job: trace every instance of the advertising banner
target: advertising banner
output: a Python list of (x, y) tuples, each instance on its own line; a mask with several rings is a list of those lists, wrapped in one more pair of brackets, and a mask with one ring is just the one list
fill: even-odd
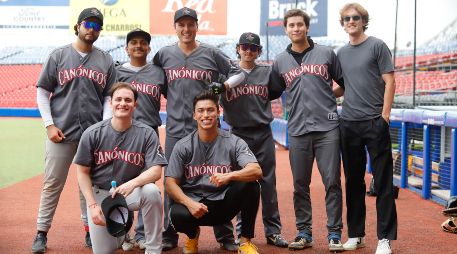
[(141, 0), (85, 0), (70, 0), (70, 29), (73, 30), (73, 26), (77, 21), (79, 13), (84, 9), (88, 7), (96, 7), (101, 11), (104, 17), (103, 35), (116, 35), (125, 36), (130, 31), (136, 28), (140, 28), (146, 31), (149, 31), (149, 7), (150, 3), (154, 3), (157, 1)]
[(155, 0), (151, 2), (150, 9), (150, 30), (151, 34), (170, 35), (175, 33), (173, 19), (175, 11), (183, 7), (191, 8), (197, 11), (199, 22), (199, 35), (227, 35), (227, 0)]
[(267, 34), (272, 35), (285, 35), (283, 23), (283, 19), (286, 12), (291, 9), (296, 8), (304, 10), (310, 17), (310, 29), (309, 36), (316, 37), (327, 36), (327, 6), (327, 0), (265, 0), (261, 1), (261, 5), (260, 34), (263, 35)]

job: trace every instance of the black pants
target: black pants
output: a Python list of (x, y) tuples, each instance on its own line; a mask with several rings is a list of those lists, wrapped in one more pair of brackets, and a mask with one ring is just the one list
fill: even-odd
[(396, 240), (397, 236), (397, 218), (396, 207), (393, 194), (393, 164), (391, 148), (391, 142), (388, 123), (381, 117), (364, 121), (347, 121), (341, 120), (340, 128), (342, 148), (343, 161), (346, 183), (346, 196), (347, 214), (348, 234), (349, 238), (365, 236), (365, 224), (366, 212), (365, 197), (366, 187), (364, 178), (366, 166), (366, 155), (364, 147), (367, 146), (368, 152), (372, 163), (374, 183), (376, 187), (377, 196), (376, 200), (377, 220), (377, 233), (378, 239), (386, 238), (392, 240)]
[(175, 203), (172, 204), (170, 210), (170, 215), (172, 223), (176, 231), (184, 233), (190, 238), (195, 238), (198, 226), (213, 226), (222, 224), (228, 222), (235, 217), (241, 211), (242, 223), (241, 236), (248, 238), (254, 238), (255, 221), (259, 205), (260, 191), (260, 187), (258, 182), (251, 182), (247, 183), (243, 182), (232, 182), (228, 187), (228, 189), (223, 200), (212, 201), (204, 199), (200, 201), (208, 207), (209, 212), (199, 219), (195, 218), (184, 205)]

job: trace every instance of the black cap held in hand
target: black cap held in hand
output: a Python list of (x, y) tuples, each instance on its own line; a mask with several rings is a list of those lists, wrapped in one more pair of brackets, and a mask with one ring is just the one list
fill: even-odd
[(115, 237), (123, 236), (129, 231), (132, 225), (133, 221), (133, 212), (128, 210), (128, 207), (125, 199), (123, 195), (117, 193), (113, 199), (111, 195), (107, 197), (103, 200), (101, 204), (101, 208), (106, 220), (106, 227), (109, 234)]
[(88, 18), (93, 17), (99, 20), (101, 26), (103, 26), (103, 15), (97, 8), (93, 7), (89, 8), (84, 9), (79, 15), (77, 24), (78, 23), (79, 24), (84, 20)]
[(198, 21), (198, 19), (196, 11), (187, 7), (183, 7), (175, 12), (174, 17), (174, 21), (175, 23), (180, 19), (187, 16), (192, 18)]

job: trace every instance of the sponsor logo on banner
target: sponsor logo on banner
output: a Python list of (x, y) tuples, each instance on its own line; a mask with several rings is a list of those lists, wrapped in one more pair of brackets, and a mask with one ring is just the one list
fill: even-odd
[(161, 34), (166, 35), (175, 34), (174, 25), (173, 23), (175, 11), (181, 8), (186, 7), (193, 9), (197, 12), (198, 18), (199, 30), (198, 34), (211, 35), (227, 35), (227, 0), (154, 0), (154, 3), (150, 5), (150, 32), (153, 34)]
[[(136, 28), (140, 28), (146, 31), (149, 31), (149, 24), (148, 20), (149, 16), (149, 4), (153, 1), (145, 0), (135, 0), (135, 4), (128, 0), (100, 0), (96, 1), (90, 0), (71, 0), (70, 3), (71, 20), (70, 24), (75, 24), (79, 14), (83, 9), (89, 6), (98, 8), (102, 13), (104, 17), (104, 22), (102, 35), (120, 35), (125, 36), (130, 31)], [(71, 30), (74, 28), (71, 25)]]
[(262, 35), (266, 34), (268, 28), (268, 34), (273, 35), (285, 35), (283, 21), (284, 16), (287, 11), (295, 8), (304, 10), (310, 17), (310, 28), (309, 36), (327, 36), (327, 0), (267, 0), (265, 1), (261, 1), (261, 13), (260, 26)]

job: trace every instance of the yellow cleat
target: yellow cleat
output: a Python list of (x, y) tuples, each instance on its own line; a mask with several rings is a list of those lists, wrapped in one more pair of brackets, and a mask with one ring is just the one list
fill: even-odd
[(198, 243), (200, 231), (200, 228), (197, 228), (197, 233), (195, 237), (196, 238), (190, 239), (188, 236), (185, 242), (185, 244), (183, 248), (183, 254), (197, 254), (198, 252)]
[(258, 249), (251, 241), (247, 241), (247, 242), (240, 244), (239, 248), (238, 249), (238, 254), (259, 254)]

